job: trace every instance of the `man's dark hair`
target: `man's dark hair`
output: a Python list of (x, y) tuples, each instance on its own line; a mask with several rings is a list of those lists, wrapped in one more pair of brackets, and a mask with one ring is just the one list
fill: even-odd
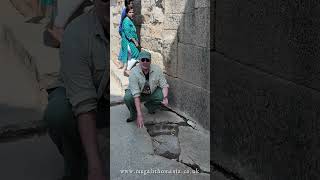
[(125, 7), (127, 7), (130, 3), (131, 2), (134, 0), (125, 0)]

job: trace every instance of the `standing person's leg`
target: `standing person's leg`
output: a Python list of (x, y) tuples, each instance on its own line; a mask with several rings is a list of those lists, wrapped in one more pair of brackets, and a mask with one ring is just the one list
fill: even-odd
[(86, 160), (84, 152), (82, 147), (77, 125), (77, 121), (73, 114), (72, 110), (71, 105), (66, 97), (65, 88), (59, 87), (49, 93), (48, 104), (45, 112), (44, 119), (48, 126), (49, 130), (49, 134), (52, 140), (57, 146), (58, 149), (63, 156), (64, 160), (65, 172), (65, 176), (70, 176), (75, 178), (79, 178), (86, 175)]
[(147, 96), (143, 97), (143, 100), (146, 101), (144, 105), (148, 110), (149, 113), (153, 113), (158, 109), (160, 108), (162, 100), (163, 100), (163, 96), (162, 89), (158, 87), (152, 94)]
[(40, 6), (39, 0), (32, 0), (31, 3), (31, 7), (33, 11), (33, 17), (41, 16), (43, 14), (40, 14), (40, 8), (39, 10)]
[(24, 22), (28, 23), (40, 23), (40, 22), (44, 17), (43, 11), (42, 9), (40, 0), (31, 0), (31, 6), (33, 13), (32, 12), (32, 17)]
[(128, 65), (129, 61), (131, 58), (131, 49), (128, 43), (127, 47), (127, 51), (128, 55), (127, 56), (127, 60), (125, 64), (124, 65), (124, 73), (123, 71), (125, 77), (126, 75), (128, 78), (130, 71), (128, 69)]

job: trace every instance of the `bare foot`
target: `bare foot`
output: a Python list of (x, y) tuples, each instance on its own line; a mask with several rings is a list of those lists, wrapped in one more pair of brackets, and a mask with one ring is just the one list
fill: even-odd
[(53, 26), (51, 30), (49, 27), (48, 31), (52, 34), (52, 36), (60, 42), (62, 41), (62, 38), (64, 30), (63, 28), (55, 26)]
[(116, 66), (118, 69), (122, 69), (124, 67), (123, 63), (122, 63), (119, 61), (115, 60), (113, 61)]

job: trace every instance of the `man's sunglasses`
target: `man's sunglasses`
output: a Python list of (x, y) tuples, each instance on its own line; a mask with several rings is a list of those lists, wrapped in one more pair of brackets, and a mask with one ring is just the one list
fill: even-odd
[(150, 62), (150, 59), (144, 58), (143, 58), (139, 61), (143, 62), (146, 61), (146, 62)]

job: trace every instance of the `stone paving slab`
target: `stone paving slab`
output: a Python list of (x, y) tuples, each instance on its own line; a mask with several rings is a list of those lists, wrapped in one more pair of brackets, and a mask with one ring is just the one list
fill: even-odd
[(2, 180), (56, 180), (63, 175), (63, 160), (55, 146), (47, 135), (42, 136), (36, 136), (26, 139), (13, 142), (3, 143), (0, 144), (0, 167), (1, 171), (0, 175)]
[(179, 159), (179, 161), (189, 164), (194, 164), (198, 165), (201, 169), (207, 172), (210, 172), (210, 135), (208, 131), (199, 131), (194, 129), (190, 127), (186, 127), (183, 126), (179, 127), (179, 133), (178, 135), (181, 149), (181, 153)]
[[(209, 174), (193, 174), (191, 168), (174, 160), (170, 160), (160, 156), (155, 155), (153, 149), (151, 138), (144, 127), (143, 129), (137, 129), (135, 122), (127, 123), (125, 119), (129, 116), (129, 112), (125, 106), (126, 105), (119, 105), (117, 106), (111, 107), (111, 116), (110, 133), (111, 137), (110, 142), (111, 159), (110, 164), (111, 179), (121, 180), (120, 179), (138, 180), (147, 179), (149, 180), (164, 179), (168, 180), (173, 179), (177, 180), (180, 179), (210, 179)], [(159, 170), (171, 170), (171, 174), (167, 173), (160, 174), (155, 172), (152, 175), (151, 170)], [(174, 170), (180, 170), (181, 174), (172, 174)], [(145, 170), (146, 175), (140, 174), (138, 170)], [(122, 171), (120, 170), (128, 170), (128, 172)]]
[(183, 119), (176, 114), (172, 112), (168, 111), (158, 111), (154, 114), (151, 114), (147, 113), (147, 109), (143, 106), (143, 110), (145, 113), (145, 124), (148, 125), (152, 124), (167, 123), (179, 123), (186, 122)]

